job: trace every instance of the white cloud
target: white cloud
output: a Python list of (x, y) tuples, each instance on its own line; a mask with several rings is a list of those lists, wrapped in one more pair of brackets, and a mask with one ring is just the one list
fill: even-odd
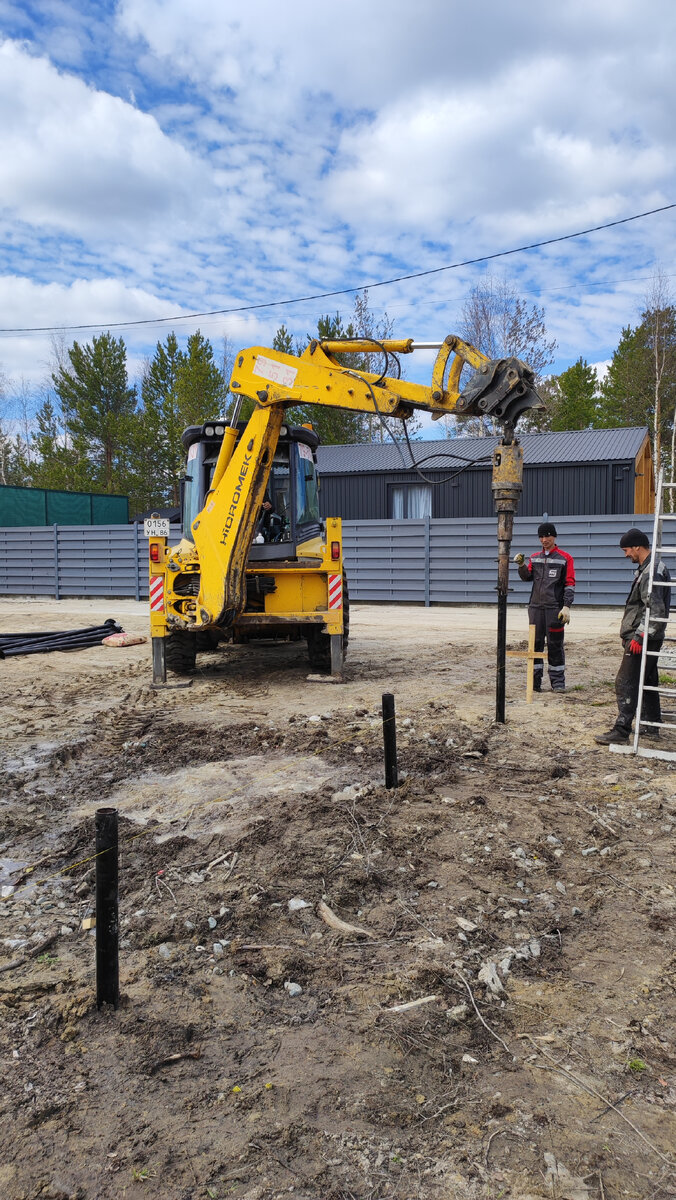
[[(342, 219), (361, 227), (377, 227), (386, 221), (436, 237), (454, 223), (472, 221), (475, 233), (544, 235), (571, 227), (591, 213), (601, 222), (656, 192), (663, 198), (673, 186), (675, 133), (665, 136), (648, 103), (632, 114), (642, 125), (617, 130), (611, 122), (619, 99), (608, 83), (596, 87), (599, 110), (590, 115), (582, 102), (589, 68), (573, 59), (542, 59), (499, 70), (491, 81), (473, 81), (460, 88), (450, 81), (434, 91), (427, 86), (385, 104), (377, 116), (343, 133), (334, 169), (326, 181), (326, 200)], [(669, 81), (670, 103), (676, 107), (676, 83)]]
[[(91, 6), (80, 0), (4, 9), (6, 30), (31, 41), (6, 41), (0, 53), (0, 238), (6, 246), (5, 280), (0, 282), (0, 325), (82, 323), (228, 307), (361, 285), (610, 221), (664, 202), (674, 194), (676, 78), (670, 58), (676, 32), (676, 7), (668, 0), (643, 0), (638, 22), (635, 0), (570, 0), (556, 7), (531, 0), (483, 0), (473, 7), (422, 0), (412, 10), (408, 0), (346, 0), (332, 17), (313, 2), (206, 0), (119, 0), (113, 19), (102, 9), (90, 31)], [(657, 258), (668, 265), (676, 247), (675, 223), (668, 215), (491, 264), (528, 298), (546, 306), (549, 333), (560, 341), (560, 367), (582, 355), (595, 362), (611, 353), (623, 324), (636, 320), (643, 284), (614, 287), (612, 279), (645, 274)], [(475, 267), (372, 290), (372, 307), (396, 317), (396, 333), (428, 340), (457, 330), (462, 298), (486, 267)], [(349, 320), (353, 297), (344, 296), (277, 309), (195, 321), (215, 343), (226, 329), (236, 344), (268, 343), (281, 321), (300, 336), (316, 326), (317, 315), (338, 310)], [(0, 340), (5, 370), (31, 373), (36, 339)], [(125, 336), (137, 362), (167, 330), (161, 326)]]
[(5, 212), (15, 213), (22, 221), (96, 238), (133, 234), (139, 240), (153, 223), (187, 216), (192, 195), (202, 195), (209, 187), (209, 173), (183, 147), (167, 138), (153, 117), (114, 96), (87, 86), (79, 78), (59, 72), (47, 59), (34, 57), (26, 48), (8, 40), (0, 46), (0, 192)]

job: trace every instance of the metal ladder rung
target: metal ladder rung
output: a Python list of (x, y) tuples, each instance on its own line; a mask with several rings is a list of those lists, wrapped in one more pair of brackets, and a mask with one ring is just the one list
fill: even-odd
[(611, 752), (623, 754), (631, 754), (639, 757), (664, 761), (676, 761), (676, 752), (639, 746), (635, 750), (633, 745), (617, 744), (612, 744), (608, 747)]

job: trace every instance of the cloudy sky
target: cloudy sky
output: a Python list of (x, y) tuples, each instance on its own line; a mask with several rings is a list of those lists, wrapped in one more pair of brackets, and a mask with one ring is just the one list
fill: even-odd
[[(346, 0), (333, 10), (309, 0), (78, 0), (0, 0), (0, 330), (0, 364), (14, 391), (22, 378), (31, 389), (47, 374), (50, 334), (12, 332), (25, 327), (60, 326), (68, 344), (92, 336), (75, 325), (149, 321), (123, 330), (134, 371), (172, 327), (182, 340), (198, 326), (215, 344), (267, 344), (282, 321), (298, 335), (312, 330), (322, 312), (351, 313), (351, 295), (197, 319), (186, 314), (259, 305), (368, 284), (575, 232), (675, 201), (676, 7), (672, 0), (475, 0), (473, 6), (453, 0)], [(549, 333), (558, 341), (556, 371), (583, 356), (594, 363), (609, 358), (624, 325), (635, 322), (656, 266), (676, 283), (676, 216), (676, 210), (494, 262), (370, 289), (371, 308), (394, 319), (396, 335), (431, 341), (457, 329), (463, 298), (487, 270), (506, 279), (530, 302), (544, 305)]]

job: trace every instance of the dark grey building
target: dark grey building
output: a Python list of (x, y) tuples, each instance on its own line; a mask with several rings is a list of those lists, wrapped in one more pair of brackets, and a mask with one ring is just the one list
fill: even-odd
[[(320, 500), (322, 514), (348, 520), (481, 517), (494, 515), (491, 487), (491, 455), (499, 439), (492, 437), (411, 442), (411, 446), (423, 480), (412, 465), (407, 443), (379, 443), (319, 446), (317, 456), (321, 479)], [(533, 434), (525, 434), (520, 438), (524, 449), (524, 489), (519, 511), (520, 516), (649, 513), (654, 511), (654, 478), (648, 429), (644, 427)]]

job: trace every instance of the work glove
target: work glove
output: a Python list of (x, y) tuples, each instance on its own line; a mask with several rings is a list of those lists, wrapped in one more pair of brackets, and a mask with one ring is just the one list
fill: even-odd
[(570, 608), (564, 605), (561, 609), (558, 614), (558, 619), (564, 626), (570, 622)]
[(642, 653), (643, 641), (643, 635), (639, 635), (636, 637), (632, 638), (629, 647), (629, 653), (636, 655), (640, 655)]
[(522, 553), (516, 553), (513, 560), (519, 566), (523, 564), (525, 560), (525, 555)]

